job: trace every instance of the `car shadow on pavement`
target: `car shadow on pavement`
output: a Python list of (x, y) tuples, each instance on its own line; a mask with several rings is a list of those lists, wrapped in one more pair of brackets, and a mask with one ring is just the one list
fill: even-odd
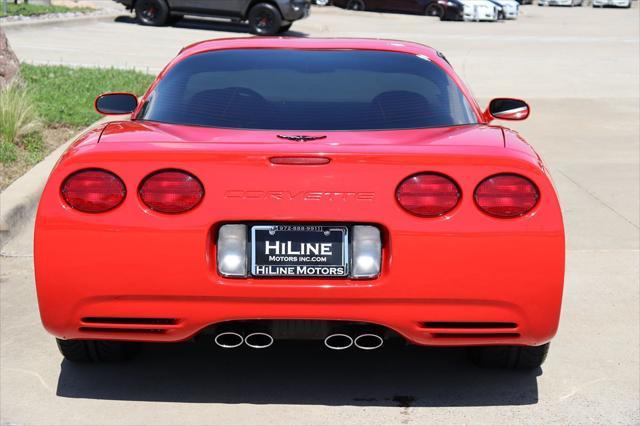
[(206, 342), (174, 344), (143, 344), (132, 361), (119, 364), (78, 364), (63, 360), (56, 393), (60, 397), (117, 400), (175, 402), (328, 405), (424, 407), (485, 406), (535, 404), (538, 400), (537, 377), (542, 370), (528, 372), (480, 369), (468, 362), (464, 348), (423, 348), (400, 345), (388, 345), (376, 351), (349, 350), (333, 351), (326, 349), (318, 342), (277, 342), (270, 348), (259, 350), (244, 348), (223, 350)]
[[(237, 22), (233, 22), (222, 20), (217, 20), (205, 18), (197, 18), (185, 17), (174, 23), (167, 25), (170, 27), (222, 32), (243, 33), (249, 33), (249, 28), (248, 24)], [(120, 23), (139, 25), (133, 16), (120, 16), (115, 18), (115, 22)], [(295, 37), (308, 37), (308, 34), (303, 32), (292, 30), (291, 30), (278, 34), (282, 36)], [(146, 27), (157, 29), (166, 27)]]

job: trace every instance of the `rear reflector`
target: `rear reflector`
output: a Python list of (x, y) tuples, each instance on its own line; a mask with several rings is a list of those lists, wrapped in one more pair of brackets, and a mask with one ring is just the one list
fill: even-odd
[(140, 197), (144, 204), (148, 206), (152, 210), (164, 213), (182, 213), (192, 209), (200, 202), (204, 194), (204, 190), (202, 185), (197, 178), (187, 172), (176, 170), (166, 170), (157, 172), (145, 178), (141, 185), (139, 192)]
[(422, 325), (426, 328), (435, 329), (514, 329), (518, 327), (517, 323), (509, 322), (427, 322)]
[(504, 218), (519, 217), (529, 212), (537, 204), (539, 197), (539, 192), (536, 186), (527, 178), (513, 174), (502, 174), (490, 177), (481, 182), (476, 189), (474, 197), (477, 205), (481, 210), (490, 215), (497, 217)]
[(443, 175), (431, 173), (425, 173), (412, 176), (404, 180), (398, 187), (396, 191), (396, 197), (399, 204), (406, 210), (415, 215), (423, 217), (434, 217), (441, 216), (450, 211), (456, 206), (460, 197), (460, 190), (454, 181)]
[(125, 317), (85, 317), (80, 320), (85, 323), (100, 324), (122, 324), (145, 325), (173, 325), (178, 323), (178, 320), (173, 318), (147, 318)]
[(146, 318), (124, 317), (83, 317), (81, 321), (80, 331), (84, 332), (99, 333), (165, 333), (181, 327), (179, 320), (174, 318)]
[(61, 187), (61, 193), (63, 198), (68, 205), (73, 208), (80, 211), (90, 213), (99, 213), (108, 211), (118, 206), (124, 199), (126, 195), (126, 191), (125, 186), (121, 179), (112, 173), (103, 170), (93, 169), (89, 169), (76, 172), (66, 178)]
[(516, 338), (521, 335), (518, 333), (433, 333), (430, 335), (434, 338), (459, 338), (466, 339), (495, 339)]

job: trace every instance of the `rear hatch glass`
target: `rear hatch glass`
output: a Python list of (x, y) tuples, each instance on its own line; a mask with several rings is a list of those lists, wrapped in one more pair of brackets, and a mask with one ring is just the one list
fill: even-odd
[(477, 119), (468, 102), (457, 85), (441, 67), (424, 57), (399, 52), (336, 50), (240, 49), (201, 53), (184, 59), (173, 67), (156, 87), (137, 119), (175, 124), (242, 129), (327, 131), (334, 130), (380, 130), (440, 127), (477, 123)]

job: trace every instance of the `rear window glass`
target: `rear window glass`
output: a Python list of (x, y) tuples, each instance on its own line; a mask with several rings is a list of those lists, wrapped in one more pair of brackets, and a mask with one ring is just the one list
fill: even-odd
[(409, 54), (393, 52), (340, 50), (286, 50), (274, 49), (246, 50), (242, 49), (201, 53), (187, 58), (175, 65), (156, 87), (138, 118), (167, 123), (228, 128), (284, 130), (372, 130), (437, 127), (476, 123), (476, 118), (466, 99), (455, 83), (439, 66), (424, 58)]

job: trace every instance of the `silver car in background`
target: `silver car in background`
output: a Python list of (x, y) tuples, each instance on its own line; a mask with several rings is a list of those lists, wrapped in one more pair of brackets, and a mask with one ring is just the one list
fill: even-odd
[(631, 6), (631, 0), (592, 0), (592, 5), (594, 8), (597, 7), (611, 7), (630, 8)]
[(498, 21), (498, 7), (493, 3), (487, 0), (461, 0), (463, 7), (463, 14), (462, 16), (464, 21)]
[(499, 9), (498, 16), (499, 19), (508, 19), (510, 20), (517, 19), (519, 14), (520, 4), (515, 0), (489, 0), (494, 4), (498, 5)]
[(567, 7), (582, 6), (583, 4), (583, 0), (538, 0), (538, 6), (569, 6)]

